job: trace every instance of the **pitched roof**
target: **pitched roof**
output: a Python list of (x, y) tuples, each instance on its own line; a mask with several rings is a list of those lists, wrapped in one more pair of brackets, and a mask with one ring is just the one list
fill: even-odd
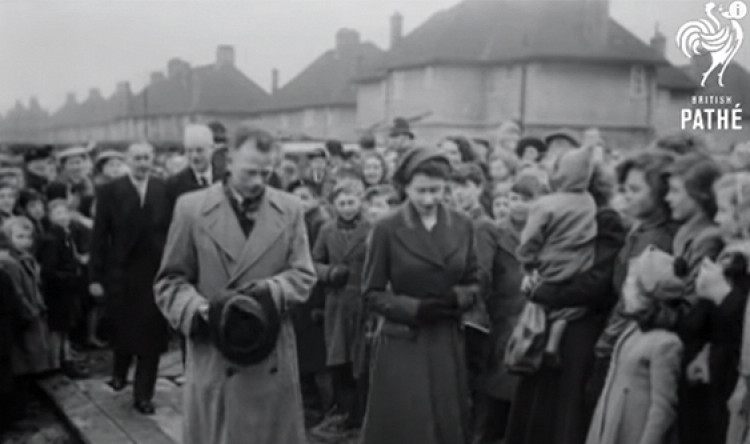
[(164, 115), (185, 114), (199, 112), (226, 113), (249, 113), (266, 104), (269, 99), (268, 94), (233, 65), (213, 65), (213, 64), (189, 69), (185, 72), (153, 82), (135, 97), (133, 112), (137, 115)]
[(353, 81), (357, 75), (373, 68), (384, 61), (384, 52), (370, 42), (359, 43), (349, 51), (328, 50), (321, 55), (306, 68), (274, 94), (271, 101), (265, 110), (276, 111), (297, 109), (315, 106), (338, 105), (356, 105), (356, 89)]
[[(554, 59), (641, 63), (658, 65), (666, 64), (666, 60), (655, 50), (609, 17), (607, 24), (607, 38), (600, 44), (595, 44), (584, 33), (583, 8), (587, 2), (559, 1), (466, 0), (456, 6), (434, 14), (427, 21), (401, 40), (388, 54), (386, 64), (381, 67), (381, 73), (386, 69), (416, 67), (434, 64), (492, 64), (539, 59)], [(364, 79), (379, 73), (371, 72)]]
[(664, 89), (680, 91), (694, 91), (700, 89), (700, 83), (691, 77), (684, 66), (676, 66), (670, 65), (657, 68), (657, 86)]

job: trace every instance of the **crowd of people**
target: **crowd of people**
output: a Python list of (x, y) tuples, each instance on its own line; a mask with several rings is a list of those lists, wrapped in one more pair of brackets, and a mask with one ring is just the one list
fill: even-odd
[(334, 443), (360, 434), (362, 443), (653, 444), (750, 443), (750, 312), (745, 312), (750, 283), (750, 142), (718, 148), (699, 135), (681, 132), (658, 137), (646, 146), (623, 153), (611, 148), (598, 131), (555, 130), (537, 138), (515, 121), (504, 122), (493, 141), (450, 135), (432, 146), (419, 140), (404, 119), (396, 119), (383, 146), (368, 136), (353, 150), (332, 139), (300, 157), (285, 156), (268, 132), (241, 126), (230, 142), (218, 125), (188, 125), (181, 149), (161, 155), (149, 143), (134, 143), (122, 151), (82, 147), (29, 149), (24, 153), (23, 174), (0, 173), (0, 394), (3, 405), (18, 405), (3, 414), (3, 426), (22, 410), (23, 392), (40, 375), (60, 371), (73, 378), (88, 378), (86, 349), (109, 347), (113, 350), (112, 390), (125, 390), (129, 368), (135, 363), (134, 408), (142, 414), (154, 414), (153, 396), (160, 356), (172, 342), (181, 344), (186, 367), (185, 443), (304, 442), (305, 426), (319, 439)]

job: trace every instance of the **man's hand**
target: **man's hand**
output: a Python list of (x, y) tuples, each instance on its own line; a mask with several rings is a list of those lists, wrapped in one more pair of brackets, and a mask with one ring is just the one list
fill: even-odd
[(100, 283), (96, 282), (92, 282), (89, 286), (89, 292), (92, 296), (96, 298), (100, 298), (104, 296), (104, 291), (103, 287)]

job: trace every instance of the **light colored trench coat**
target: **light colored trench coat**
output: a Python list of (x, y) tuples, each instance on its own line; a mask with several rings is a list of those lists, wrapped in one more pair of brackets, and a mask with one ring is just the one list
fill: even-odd
[(288, 312), (292, 305), (305, 301), (315, 281), (315, 273), (310, 255), (302, 208), (291, 195), (268, 188), (258, 212), (255, 226), (249, 237), (245, 238), (221, 184), (216, 184), (207, 189), (184, 195), (177, 203), (155, 288), (156, 302), (172, 326), (188, 337), (192, 320), (199, 306), (228, 287), (263, 279), (270, 285), (272, 296), (283, 316), (282, 326), (276, 349), (263, 362), (247, 367), (238, 367), (226, 360), (211, 343), (188, 339), (184, 407), (183, 444), (293, 444), (305, 442), (303, 411), (299, 384), (295, 338)]

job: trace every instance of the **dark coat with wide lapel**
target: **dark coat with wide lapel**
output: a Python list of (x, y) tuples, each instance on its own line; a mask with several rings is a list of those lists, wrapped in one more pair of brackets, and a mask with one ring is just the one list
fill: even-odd
[[(323, 284), (326, 292), (325, 305), (325, 318), (324, 322), (327, 354), (327, 366), (333, 366), (352, 362), (355, 355), (363, 340), (363, 302), (361, 285), (366, 249), (366, 240), (371, 228), (371, 224), (363, 219), (351, 232), (346, 233), (338, 225), (337, 219), (333, 219), (324, 224), (313, 250), (312, 255), (319, 281)], [(348, 267), (350, 273), (346, 285), (340, 288), (333, 288), (327, 285), (327, 279), (331, 266), (339, 265)]]
[(159, 266), (170, 221), (170, 211), (164, 182), (155, 178), (149, 178), (145, 199), (142, 206), (137, 190), (128, 175), (101, 187), (97, 199), (97, 208), (93, 234), (90, 265), (91, 281), (104, 284), (106, 313), (111, 329), (111, 341), (114, 349), (123, 353), (156, 354), (165, 350), (168, 337), (167, 324), (154, 302), (153, 281)]
[(421, 299), (448, 293), (455, 286), (476, 286), (478, 294), (479, 273), (476, 258), (473, 224), (467, 217), (440, 206), (437, 223), (430, 232), (425, 229), (411, 205), (407, 203), (377, 223), (371, 235), (363, 276), (363, 292), (373, 311), (383, 316), (374, 346), (370, 397), (363, 432), (363, 443), (462, 443), (468, 440), (468, 408), (469, 392), (465, 364), (464, 339), (460, 321), (456, 318), (422, 326), (416, 316)]

